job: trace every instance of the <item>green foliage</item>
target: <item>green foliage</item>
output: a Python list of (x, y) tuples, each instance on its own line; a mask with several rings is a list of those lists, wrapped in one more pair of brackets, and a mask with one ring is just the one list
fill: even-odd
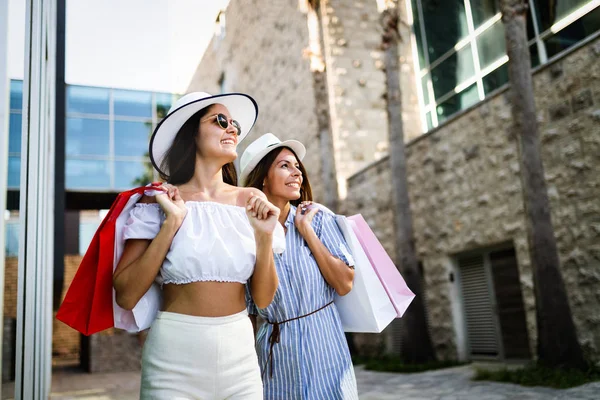
[(405, 364), (399, 357), (389, 356), (383, 356), (378, 358), (370, 357), (353, 357), (353, 363), (356, 365), (360, 365), (364, 364), (365, 369), (369, 370), (385, 372), (412, 373), (428, 371), (465, 365), (465, 363), (454, 361), (436, 361), (423, 364)]
[(551, 368), (534, 364), (522, 368), (510, 370), (505, 368), (500, 370), (495, 370), (477, 369), (473, 379), (520, 384), (524, 386), (542, 386), (563, 389), (578, 386), (595, 381), (600, 381), (600, 369), (596, 367), (590, 367), (584, 371), (573, 369), (569, 369)]

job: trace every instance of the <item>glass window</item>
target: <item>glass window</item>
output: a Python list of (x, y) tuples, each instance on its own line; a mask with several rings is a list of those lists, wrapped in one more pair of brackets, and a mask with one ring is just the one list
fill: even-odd
[(471, 1), (471, 7), (475, 29), (491, 18), (499, 12), (499, 0), (477, 0), (475, 1)]
[(529, 47), (532, 68), (536, 67), (541, 64), (540, 63), (540, 57), (537, 44), (534, 44)]
[(110, 188), (110, 173), (108, 161), (102, 160), (89, 160), (67, 159), (66, 162), (65, 172), (66, 176), (66, 185), (67, 189), (103, 189)]
[(152, 167), (149, 161), (143, 162), (139, 161), (135, 162), (129, 161), (115, 161), (115, 171), (118, 171), (118, 174), (115, 174), (115, 188), (120, 189), (128, 189), (137, 186), (145, 185), (155, 180), (154, 179)]
[(165, 117), (172, 104), (173, 99), (173, 95), (164, 93), (155, 93), (156, 105), (156, 114), (158, 119), (161, 119)]
[(427, 130), (429, 130), (433, 129), (433, 122), (431, 112), (427, 112), (426, 114)]
[(509, 79), (508, 74), (508, 64), (506, 63), (494, 70), (484, 77), (483, 78), (483, 82), (484, 90), (486, 95), (507, 83)]
[(481, 69), (484, 69), (491, 64), (506, 54), (506, 48), (504, 28), (502, 21), (498, 21), (476, 38), (480, 64)]
[(535, 30), (533, 24), (531, 7), (529, 7), (527, 13), (527, 34), (528, 40), (532, 40), (535, 36)]
[(449, 57), (431, 71), (433, 88), (435, 97), (439, 98), (451, 91), (453, 91), (456, 86), (472, 77), (475, 73), (471, 49), (471, 45), (468, 45)]
[(109, 112), (109, 89), (101, 88), (78, 86), (73, 86), (69, 85), (67, 88), (67, 113), (103, 114), (108, 116)]
[(20, 188), (20, 156), (8, 156), (8, 180), (7, 185), (11, 188)]
[(450, 98), (437, 106), (438, 122), (440, 123), (447, 119), (452, 115), (461, 110), (465, 109), (478, 102), (479, 102), (479, 98), (476, 84), (473, 84), (461, 92)]
[(113, 90), (114, 110), (115, 115), (137, 117), (141, 117), (152, 118), (152, 94), (147, 92), (134, 91), (130, 90)]
[(19, 153), (21, 150), (21, 141), (22, 115), (19, 113), (10, 113), (9, 122), (9, 145), (8, 149), (9, 153)]
[(17, 221), (13, 221), (9, 222), (7, 221), (5, 225), (5, 257), (17, 257), (19, 249), (19, 225)]
[(567, 49), (576, 44), (590, 35), (600, 30), (600, 6), (595, 9), (556, 33), (544, 41), (546, 48), (547, 54), (549, 58)]
[(121, 121), (116, 120), (114, 123), (115, 156), (132, 156), (139, 157), (148, 156), (149, 142), (152, 126), (151, 122), (143, 122)]
[(550, 28), (551, 26), (586, 4), (590, 2), (590, 0), (535, 0), (535, 8), (541, 33)]
[(427, 41), (430, 62), (433, 62), (454, 47), (458, 41), (464, 38), (468, 35), (468, 29), (464, 7), (464, 0), (421, 0), (424, 21), (425, 33)]
[(85, 222), (81, 222), (79, 226), (79, 254), (84, 255), (88, 248), (92, 240), (94, 235), (100, 224), (100, 221), (95, 222), (87, 221)]
[(66, 155), (94, 155), (109, 156), (109, 121), (101, 119), (67, 118)]
[(10, 80), (10, 110), (22, 110), (22, 102), (23, 82), (19, 80), (20, 81), (14, 80)]
[(426, 105), (428, 105), (430, 101), (428, 89), (428, 85), (427, 83), (430, 78), (430, 74), (428, 73), (424, 75), (424, 76), (421, 80), (422, 88), (424, 103)]

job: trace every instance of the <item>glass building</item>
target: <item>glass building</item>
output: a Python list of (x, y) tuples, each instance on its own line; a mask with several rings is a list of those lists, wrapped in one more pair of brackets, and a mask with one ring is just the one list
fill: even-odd
[[(155, 126), (165, 115), (178, 96), (173, 94), (72, 85), (68, 85), (66, 91), (65, 185), (68, 194), (96, 194), (120, 192), (158, 179), (151, 166), (148, 154), (149, 138)], [(11, 80), (10, 86), (9, 152), (8, 167), (8, 191), (19, 191), (20, 175), (23, 81)], [(81, 211), (77, 222), (79, 230), (77, 249), (79, 254), (84, 253), (104, 214), (99, 210)], [(15, 257), (18, 253), (18, 212), (6, 210), (6, 256)]]
[[(66, 191), (89, 192), (118, 192), (156, 179), (148, 157), (148, 148), (149, 138), (155, 126), (165, 115), (175, 98), (173, 94), (83, 86), (67, 85), (66, 122), (65, 177)], [(8, 190), (19, 190), (20, 165), (22, 89), (22, 81), (12, 80), (10, 87), (9, 156), (8, 181)]]
[[(454, 114), (479, 102), (508, 82), (508, 71), (505, 38), (498, 0), (410, 0), (408, 4), (414, 32), (413, 42), (417, 69), (419, 98), (423, 125), (426, 131), (436, 127)], [(528, 34), (532, 65), (534, 67), (544, 64), (559, 54), (596, 33), (600, 30), (600, 0), (529, 0)]]

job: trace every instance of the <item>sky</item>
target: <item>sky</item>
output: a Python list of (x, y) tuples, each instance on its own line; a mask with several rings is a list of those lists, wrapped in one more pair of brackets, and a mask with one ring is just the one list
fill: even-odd
[[(229, 0), (66, 0), (66, 80), (68, 84), (74, 84), (179, 93), (184, 93), (214, 32), (216, 17), (220, 9), (225, 8)], [(24, 67), (25, 19), (25, 2), (21, 0), (9, 0), (9, 78), (22, 79)]]

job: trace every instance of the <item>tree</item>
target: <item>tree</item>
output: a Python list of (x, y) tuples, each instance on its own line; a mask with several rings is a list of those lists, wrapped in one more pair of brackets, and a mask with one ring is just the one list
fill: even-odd
[(397, 1), (388, 1), (381, 19), (383, 28), (382, 47), (385, 53), (386, 94), (389, 135), (389, 155), (392, 184), (392, 195), (394, 210), (395, 240), (396, 259), (404, 279), (416, 296), (409, 308), (403, 316), (401, 333), (402, 337), (402, 359), (408, 363), (423, 363), (436, 359), (428, 328), (423, 296), (422, 281), (416, 256), (408, 187), (402, 113), (399, 60), (399, 49), (400, 36), (398, 28), (399, 19)]
[(532, 80), (529, 48), (527, 41), (526, 21), (528, 5), (527, 0), (501, 0), (500, 4), (505, 31), (509, 72), (510, 94), (515, 136), (519, 138), (519, 151), (521, 174), (529, 247), (533, 272), (538, 340), (538, 356), (541, 363), (551, 366), (565, 366), (577, 368), (585, 368), (585, 361), (577, 337), (561, 273), (558, 252), (550, 212), (550, 208), (540, 151), (540, 147)]

